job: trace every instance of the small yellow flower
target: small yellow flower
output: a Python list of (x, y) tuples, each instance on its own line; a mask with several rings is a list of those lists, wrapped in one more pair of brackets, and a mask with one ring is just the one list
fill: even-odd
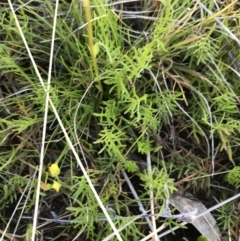
[(50, 173), (52, 177), (57, 177), (60, 173), (60, 168), (59, 168), (57, 163), (53, 163), (55, 164), (52, 164), (49, 168)]
[(59, 192), (60, 188), (61, 188), (61, 184), (59, 182), (55, 181), (54, 180), (52, 187), (52, 189), (56, 190), (56, 192)]

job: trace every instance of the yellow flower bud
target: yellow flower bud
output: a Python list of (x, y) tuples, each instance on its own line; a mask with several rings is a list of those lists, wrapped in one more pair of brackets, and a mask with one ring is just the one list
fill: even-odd
[(57, 163), (53, 163), (55, 164), (52, 164), (49, 168), (50, 173), (52, 177), (57, 177), (60, 173), (60, 168), (59, 168)]
[(52, 185), (48, 183), (41, 182), (40, 186), (41, 184), (40, 188), (41, 187), (42, 190), (47, 191), (52, 188)]
[(97, 43), (93, 45), (93, 55), (96, 57), (99, 52), (99, 47), (98, 43)]
[(61, 184), (59, 182), (55, 181), (54, 180), (52, 187), (52, 189), (56, 190), (56, 192), (59, 192), (60, 188), (61, 188)]

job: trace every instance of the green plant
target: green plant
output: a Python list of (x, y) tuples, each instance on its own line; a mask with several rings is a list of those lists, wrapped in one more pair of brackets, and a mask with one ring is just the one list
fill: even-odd
[(225, 175), (225, 179), (229, 184), (233, 185), (237, 188), (239, 187), (240, 183), (240, 167), (238, 166), (234, 167), (232, 170), (231, 169), (229, 173)]
[(198, 241), (209, 241), (209, 239), (205, 236), (202, 235), (198, 237), (197, 240)]
[[(31, 236), (37, 235), (35, 224), (27, 228), (25, 224), (31, 221), (34, 206), (40, 204), (42, 212), (33, 215), (40, 222), (49, 222), (50, 229), (44, 227), (44, 234), (51, 239), (74, 239), (79, 235), (86, 240), (101, 240), (107, 237), (117, 240), (138, 240), (155, 231), (162, 224), (172, 227), (182, 227), (176, 221), (159, 216), (165, 207), (169, 197), (176, 189), (176, 183), (181, 184), (194, 194), (203, 191), (216, 193), (210, 175), (221, 173), (223, 164), (227, 169), (233, 163), (238, 164), (239, 128), (238, 111), (239, 70), (238, 51), (239, 7), (235, 0), (231, 2), (202, 1), (195, 4), (185, 0), (157, 1), (104, 1), (100, 0), (84, 1), (60, 1), (38, 1), (1, 5), (0, 68), (1, 72), (0, 91), (0, 147), (1, 151), (0, 162), (0, 202), (2, 206), (0, 229), (13, 233), (16, 226), (25, 227), (24, 233), (31, 229)], [(219, 227), (230, 230), (237, 218), (232, 214), (226, 220), (226, 213), (220, 213)], [(227, 174), (226, 181), (238, 188), (238, 166)], [(11, 216), (12, 207), (17, 207), (15, 218), (7, 230), (6, 225)], [(33, 187), (28, 189), (29, 197), (22, 192), (30, 182)], [(32, 178), (36, 170), (41, 170), (40, 179)], [(156, 233), (149, 238), (158, 239)], [(60, 235), (68, 232), (69, 238)]]

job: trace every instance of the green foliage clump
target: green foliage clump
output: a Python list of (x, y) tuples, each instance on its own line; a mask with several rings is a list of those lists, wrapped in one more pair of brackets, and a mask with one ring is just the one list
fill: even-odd
[[(15, 226), (25, 227), (31, 219), (39, 180), (33, 175), (42, 166), (40, 198), (41, 209), (38, 218), (52, 226), (43, 230), (45, 237), (62, 239), (61, 233), (67, 232), (71, 240), (81, 233), (82, 239), (100, 240), (112, 234), (112, 229), (100, 208), (86, 177), (90, 179), (95, 190), (117, 228), (127, 225), (121, 233), (124, 240), (137, 240), (152, 231), (151, 223), (155, 220), (158, 225), (165, 223), (177, 225), (174, 220), (169, 221), (158, 217), (150, 222), (146, 217), (133, 221), (139, 213), (139, 202), (149, 211), (150, 204), (158, 206), (154, 211), (157, 217), (161, 212), (170, 194), (176, 190), (174, 181), (181, 183), (195, 193), (203, 189), (213, 189), (209, 175), (215, 166), (215, 173), (220, 172), (220, 162), (227, 159), (238, 165), (239, 129), (239, 56), (238, 45), (230, 33), (237, 35), (239, 27), (239, 5), (226, 2), (207, 1), (207, 7), (212, 11), (220, 10), (212, 17), (200, 4), (189, 1), (104, 1), (100, 0), (84, 1), (60, 1), (56, 22), (53, 54), (51, 54), (51, 42), (56, 1), (38, 0), (25, 4), (14, 3), (15, 12), (11, 12), (8, 4), (1, 4), (0, 69), (0, 153), (0, 191), (1, 217), (6, 224), (12, 214), (6, 210), (18, 205), (16, 217), (7, 232), (14, 233)], [(56, 161), (62, 170), (55, 177), (62, 187), (56, 186), (57, 193), (46, 187), (46, 180), (55, 181), (48, 167)], [(239, 187), (239, 169), (235, 166), (225, 179), (237, 188)], [(46, 90), (48, 77), (50, 80), (49, 101), (50, 105), (46, 120), (44, 113), (46, 106)], [(85, 168), (86, 176), (77, 163), (77, 156)], [(219, 18), (230, 30), (225, 32), (219, 23)], [(24, 187), (31, 183), (31, 188), (27, 188), (28, 194), (23, 193)], [(219, 221), (222, 227), (227, 228), (226, 221)], [(50, 57), (53, 61), (51, 74), (49, 68)], [(22, 40), (21, 29), (28, 45)], [(44, 155), (42, 164), (39, 160), (39, 155)], [(46, 130), (42, 127), (45, 119), (47, 124)], [(24, 208), (25, 214), (21, 220), (21, 212)], [(15, 14), (21, 28), (16, 24)], [(40, 151), (44, 145), (44, 154)], [(30, 59), (30, 51), (34, 60)], [(72, 145), (67, 140), (67, 134)]]
[(225, 175), (225, 179), (229, 184), (233, 185), (237, 188), (239, 188), (240, 186), (240, 167), (238, 166), (234, 167), (232, 170), (231, 169), (229, 173)]
[[(143, 185), (146, 191), (150, 192), (154, 191), (155, 195), (154, 199), (163, 202), (161, 203), (165, 203), (166, 198), (170, 198), (168, 196), (170, 192), (171, 194), (172, 193), (177, 190), (173, 185), (172, 186), (174, 180), (170, 178), (169, 178), (168, 174), (164, 171), (164, 169), (159, 170), (155, 168), (151, 171), (151, 173), (144, 172), (139, 174), (140, 179), (142, 180), (144, 184)], [(167, 189), (168, 191), (165, 190)]]

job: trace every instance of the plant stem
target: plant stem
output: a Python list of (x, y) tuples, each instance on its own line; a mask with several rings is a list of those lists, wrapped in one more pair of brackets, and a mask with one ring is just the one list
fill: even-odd
[(92, 20), (90, 8), (89, 0), (83, 0), (83, 6), (85, 10), (86, 18), (88, 24), (87, 25), (88, 36), (88, 40), (90, 51), (92, 58), (94, 70), (96, 75), (96, 79), (98, 83), (97, 86), (100, 92), (100, 100), (102, 99), (103, 91), (102, 83), (101, 82), (99, 76), (97, 64), (96, 58), (96, 54), (94, 52), (93, 35), (91, 20)]

